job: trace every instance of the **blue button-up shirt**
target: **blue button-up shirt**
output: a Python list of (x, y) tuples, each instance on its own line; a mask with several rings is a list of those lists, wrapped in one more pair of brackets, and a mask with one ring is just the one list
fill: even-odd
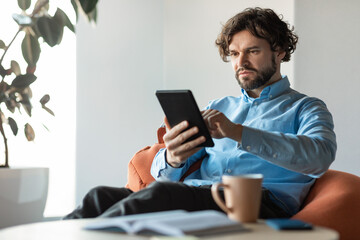
[(299, 209), (301, 204), (315, 180), (325, 172), (335, 158), (336, 148), (336, 139), (332, 117), (324, 102), (316, 98), (309, 97), (290, 88), (290, 84), (286, 76), (279, 81), (269, 86), (265, 87), (258, 98), (251, 98), (243, 88), (241, 97), (226, 97), (210, 102), (206, 109), (215, 109), (225, 114), (232, 122), (244, 125), (241, 144), (229, 138), (214, 139), (215, 146), (211, 148), (204, 148), (189, 158), (181, 168), (174, 168), (167, 164), (165, 157), (165, 149), (161, 149), (154, 159), (151, 169), (152, 176), (157, 180), (163, 180), (178, 181), (189, 167), (193, 163), (201, 157), (205, 156), (200, 169), (191, 174), (184, 180), (185, 184), (196, 186), (212, 184), (221, 180), (222, 175), (236, 175), (248, 173), (260, 173), (264, 175), (263, 186), (271, 191), (285, 206), (290, 214), (295, 214)]

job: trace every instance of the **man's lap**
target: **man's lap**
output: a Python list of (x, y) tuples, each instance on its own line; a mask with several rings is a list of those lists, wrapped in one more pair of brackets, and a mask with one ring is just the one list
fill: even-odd
[[(133, 192), (129, 189), (125, 188), (121, 188), (107, 187), (103, 186), (92, 189), (84, 198), (82, 205), (63, 219), (94, 217), (110, 217), (151, 212), (181, 209), (188, 211), (194, 211), (210, 209), (222, 211), (213, 200), (211, 193), (211, 186), (201, 186), (199, 187), (191, 186), (178, 182), (167, 182), (154, 182), (147, 187), (137, 192)], [(269, 198), (269, 191), (263, 188), (263, 195), (259, 218), (290, 217), (288, 214)]]

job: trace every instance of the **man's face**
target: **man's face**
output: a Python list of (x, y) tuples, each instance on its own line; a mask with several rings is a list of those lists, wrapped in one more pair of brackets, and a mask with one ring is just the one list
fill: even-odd
[(231, 62), (235, 72), (235, 76), (241, 88), (247, 91), (251, 91), (264, 86), (269, 83), (279, 79), (274, 79), (275, 77), (281, 76), (278, 70), (278, 65), (281, 61), (281, 57), (276, 57), (276, 53), (271, 50), (269, 43), (265, 40), (254, 36), (248, 31), (244, 30), (239, 32), (234, 35), (229, 46)]

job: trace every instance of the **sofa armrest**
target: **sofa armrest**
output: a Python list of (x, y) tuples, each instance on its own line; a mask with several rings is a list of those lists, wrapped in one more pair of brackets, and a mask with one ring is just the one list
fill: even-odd
[(133, 191), (138, 191), (143, 188), (144, 188), (152, 182), (155, 181), (150, 172), (151, 167), (153, 159), (158, 151), (166, 146), (162, 143), (157, 143), (152, 146), (148, 146), (142, 149), (136, 153), (130, 161), (128, 165), (128, 182), (125, 186)]
[(360, 177), (344, 172), (333, 170), (328, 170), (321, 178), (317, 179), (304, 202), (302, 210), (291, 218), (307, 221), (315, 225), (331, 228), (339, 232), (341, 240), (348, 240), (356, 238), (356, 236), (360, 236), (360, 227), (355, 226), (357, 223), (360, 216)]

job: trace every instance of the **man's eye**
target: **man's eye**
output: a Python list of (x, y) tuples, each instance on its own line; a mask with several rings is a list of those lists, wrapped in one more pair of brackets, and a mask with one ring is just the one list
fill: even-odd
[(257, 54), (261, 51), (257, 50), (250, 50), (250, 53), (253, 54)]
[(230, 52), (230, 56), (233, 57), (239, 56), (238, 55), (238, 53), (236, 52)]

